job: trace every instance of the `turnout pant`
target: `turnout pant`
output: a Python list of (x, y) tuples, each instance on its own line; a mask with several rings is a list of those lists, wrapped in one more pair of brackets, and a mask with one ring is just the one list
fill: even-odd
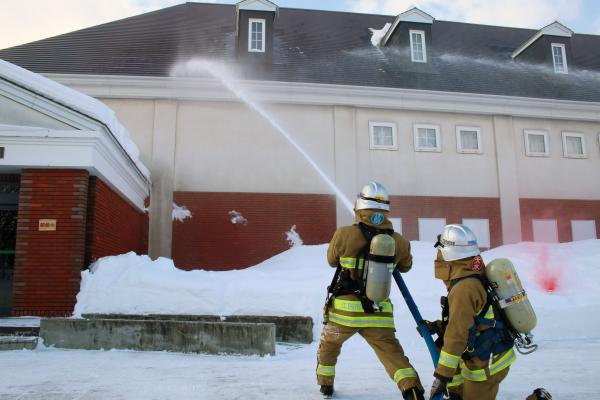
[(321, 336), (317, 359), (317, 384), (322, 385), (333, 385), (335, 376), (335, 366), (343, 344), (348, 339), (356, 333), (360, 334), (373, 349), (389, 375), (397, 384), (401, 391), (405, 391), (416, 386), (423, 391), (418, 375), (411, 365), (395, 335), (395, 330), (391, 328), (376, 328), (372, 327), (362, 328), (356, 328), (344, 326), (330, 322), (324, 326)]
[[(508, 374), (510, 367), (504, 369), (493, 375), (490, 374), (490, 369), (487, 363), (477, 358), (465, 362), (462, 368), (466, 368), (472, 371), (481, 371), (483, 381), (470, 380), (465, 377), (461, 380), (462, 384), (454, 386), (450, 384), (448, 389), (451, 394), (459, 395), (462, 400), (495, 400), (498, 393), (500, 384)], [(465, 376), (464, 372), (460, 367), (457, 371), (457, 376)], [(453, 381), (455, 383), (456, 377)]]

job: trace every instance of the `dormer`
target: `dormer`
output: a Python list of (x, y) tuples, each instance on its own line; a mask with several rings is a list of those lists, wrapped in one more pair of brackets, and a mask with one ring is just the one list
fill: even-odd
[(555, 21), (537, 32), (513, 52), (511, 56), (514, 60), (546, 65), (552, 68), (555, 73), (560, 73), (567, 74), (569, 62), (572, 58), (571, 53), (570, 41), (573, 34), (573, 31), (559, 22)]
[(415, 7), (407, 11), (398, 15), (390, 28), (382, 39), (380, 45), (381, 47), (390, 46), (396, 46), (407, 49), (410, 57), (410, 61), (414, 63), (427, 63), (430, 58), (428, 54), (428, 49), (431, 49), (431, 27), (435, 19), (427, 13)]
[(273, 41), (273, 29), (274, 21), (278, 12), (278, 6), (272, 2), (267, 0), (244, 0), (236, 4), (237, 20), (237, 40), (238, 56), (247, 56), (264, 59), (271, 54)]

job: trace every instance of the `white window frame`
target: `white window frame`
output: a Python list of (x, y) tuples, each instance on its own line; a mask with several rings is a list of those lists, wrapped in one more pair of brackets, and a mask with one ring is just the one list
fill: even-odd
[[(411, 57), (411, 61), (414, 62), (425, 63), (427, 62), (427, 58), (426, 41), (425, 31), (419, 30), (409, 30), (410, 47)], [(422, 40), (423, 58), (424, 59), (420, 60), (415, 59), (414, 55), (413, 46), (413, 33), (420, 35)]]
[[(554, 68), (554, 72), (557, 73), (568, 74), (568, 69), (567, 60), (566, 56), (565, 45), (561, 43), (552, 43), (551, 46), (551, 52), (553, 63)], [(563, 64), (564, 70), (559, 70), (557, 69), (557, 65), (554, 56), (554, 48), (560, 48), (561, 50), (561, 55), (563, 60)]]
[[(425, 124), (413, 124), (413, 133), (414, 145), (415, 151), (424, 152), (441, 152), (442, 150), (441, 136), (440, 132), (441, 130), (439, 125)], [(418, 128), (430, 129), (434, 129), (436, 133), (436, 147), (420, 147), (418, 144)]]
[[(481, 136), (481, 128), (472, 126), (456, 126), (456, 134), (457, 148), (457, 152), (462, 153), (479, 154), (483, 153), (482, 147)], [(462, 145), (461, 131), (476, 131), (477, 135), (477, 139), (478, 149), (464, 149)]]
[[(264, 53), (266, 46), (266, 19), (249, 18), (248, 23), (248, 52), (260, 52)], [(252, 24), (255, 22), (261, 23), (262, 29), (262, 45), (261, 49), (252, 49)]]
[[(397, 131), (395, 123), (385, 122), (369, 121), (369, 127), (370, 149), (373, 150), (398, 150)], [(375, 135), (374, 128), (376, 127), (390, 127), (392, 130), (392, 142), (393, 142), (391, 146), (383, 145), (375, 145)]]
[[(525, 129), (524, 132), (524, 137), (526, 156), (535, 157), (550, 157), (550, 152), (548, 136), (548, 132), (539, 130), (533, 130)], [(529, 137), (530, 134), (539, 135), (544, 135), (545, 152), (534, 152), (530, 150)]]
[[(581, 133), (570, 132), (562, 131), (563, 149), (563, 154), (565, 158), (587, 158), (587, 152), (585, 138), (585, 134)], [(582, 150), (583, 154), (568, 154), (567, 145), (567, 137), (577, 137), (581, 138)]]

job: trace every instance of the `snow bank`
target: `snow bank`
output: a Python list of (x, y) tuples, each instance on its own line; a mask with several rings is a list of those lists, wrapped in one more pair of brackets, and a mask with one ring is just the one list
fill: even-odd
[(55, 101), (80, 112), (103, 123), (111, 132), (134, 162), (141, 172), (149, 179), (150, 173), (146, 166), (141, 162), (139, 149), (130, 137), (129, 133), (123, 125), (117, 119), (115, 113), (111, 109), (101, 102), (80, 92), (74, 90), (42, 76), (0, 59), (0, 77), (24, 87), (33, 92), (38, 93)]
[[(200, 270), (186, 271), (176, 268), (170, 259), (160, 258), (153, 262), (148, 256), (139, 256), (133, 253), (100, 259), (87, 271), (82, 272), (81, 290), (78, 295), (74, 315), (79, 316), (83, 313), (137, 313), (243, 315), (299, 315), (312, 317), (315, 322), (315, 333), (319, 331), (325, 292), (334, 271), (326, 262), (326, 245), (296, 246), (249, 269), (220, 272)], [(504, 246), (482, 253), (485, 261), (503, 257), (511, 259), (515, 264), (538, 315), (539, 328), (534, 332), (542, 337), (557, 336), (585, 337), (593, 327), (600, 298), (600, 239), (563, 244), (546, 244), (526, 243)], [(415, 265), (404, 277), (424, 317), (428, 319), (439, 318), (439, 298), (445, 291), (442, 282), (433, 278), (433, 260), (436, 252), (430, 242), (411, 242)], [(398, 291), (393, 289), (391, 298), (396, 307), (395, 317), (400, 331), (413, 329), (412, 320)], [(554, 292), (548, 292), (545, 278), (558, 277)]]

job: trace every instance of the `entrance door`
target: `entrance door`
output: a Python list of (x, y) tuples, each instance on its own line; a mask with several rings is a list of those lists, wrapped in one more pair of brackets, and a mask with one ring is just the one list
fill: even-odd
[(15, 257), (16, 235), (18, 204), (19, 182), (0, 182), (0, 316), (10, 314), (12, 304), (13, 274)]

